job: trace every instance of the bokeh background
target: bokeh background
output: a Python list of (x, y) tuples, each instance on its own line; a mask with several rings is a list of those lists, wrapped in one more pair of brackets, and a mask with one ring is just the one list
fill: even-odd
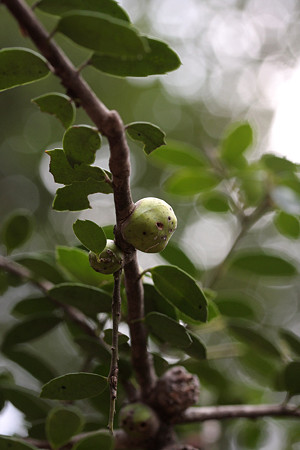
[[(191, 0), (122, 0), (122, 4), (139, 30), (146, 34), (166, 41), (180, 56), (182, 65), (176, 72), (161, 76), (151, 76), (144, 79), (120, 79), (105, 75), (91, 68), (85, 68), (82, 74), (108, 108), (118, 110), (125, 122), (148, 121), (158, 125), (167, 133), (167, 139), (175, 139), (194, 145), (200, 152), (216, 150), (228, 126), (234, 122), (248, 120), (255, 132), (255, 144), (247, 156), (250, 161), (259, 158), (263, 152), (273, 152), (300, 163), (300, 2), (296, 0)], [(17, 252), (54, 251), (55, 245), (78, 245), (71, 226), (77, 217), (94, 220), (101, 226), (115, 223), (112, 196), (90, 196), (92, 209), (78, 213), (52, 211), (51, 205), (57, 187), (48, 171), (49, 159), (44, 150), (61, 146), (63, 128), (53, 117), (40, 113), (30, 99), (51, 91), (63, 92), (58, 80), (51, 76), (35, 84), (3, 92), (0, 96), (0, 224), (15, 210), (21, 208), (31, 211), (35, 221), (33, 237)], [(225, 258), (237, 233), (237, 224), (230, 213), (214, 214), (199, 206), (196, 198), (174, 198), (166, 193), (163, 186), (168, 172), (150, 157), (146, 157), (139, 146), (130, 143), (132, 154), (132, 189), (134, 200), (147, 196), (160, 197), (173, 204), (180, 226), (173, 238), (194, 262), (201, 273), (210, 270)], [(300, 449), (299, 421), (263, 419), (259, 423), (236, 420), (222, 427), (216, 422), (208, 422), (201, 429), (203, 439), (211, 449), (239, 449), (243, 448), (278, 449)], [(260, 324), (269, 329), (282, 325), (300, 336), (299, 279), (283, 284), (243, 279), (249, 297), (258, 306)], [(273, 393), (264, 372), (257, 377), (251, 370), (247, 373), (229, 352), (225, 358), (217, 358), (210, 363), (211, 373), (226, 373), (220, 385), (231, 379), (246, 383), (248, 402), (284, 400), (282, 393)], [(276, 233), (270, 213), (243, 238), (240, 247), (258, 245), (284, 252), (296, 263), (300, 262), (299, 240), (290, 240)], [(13, 19), (2, 5), (0, 11), (0, 47), (34, 46), (22, 34)], [(53, 348), (47, 349), (57, 357), (56, 364), (66, 371), (76, 367), (76, 353), (61, 329), (53, 334)], [(14, 320), (9, 313), (13, 304), (30, 293), (32, 288), (26, 285), (20, 288), (11, 288), (0, 299), (1, 334)], [(22, 431), (23, 418), (9, 403), (0, 416), (0, 433), (9, 434)], [(57, 35), (56, 39), (77, 66), (90, 55), (87, 51), (75, 45), (62, 35)], [(11, 370), (19, 384), (36, 388), (36, 381), (12, 363), (2, 358), (0, 366)], [(210, 386), (205, 386), (201, 404), (212, 404), (219, 397)], [(159, 255), (140, 255), (140, 263), (143, 269), (163, 260)], [(108, 149), (105, 141), (96, 158), (101, 167), (108, 168)], [(37, 10), (37, 14), (49, 30), (53, 28), (55, 19)], [(225, 276), (219, 283), (219, 289), (232, 290), (233, 279)], [(238, 383), (232, 387), (232, 401), (239, 401), (241, 387)], [(90, 123), (83, 111), (78, 108), (76, 123)], [(59, 339), (69, 357), (63, 357), (55, 351)], [(221, 345), (221, 337), (216, 334), (209, 338), (212, 345)], [(188, 426), (185, 431), (199, 436), (199, 428)], [(39, 343), (36, 351), (43, 351), (43, 343)]]

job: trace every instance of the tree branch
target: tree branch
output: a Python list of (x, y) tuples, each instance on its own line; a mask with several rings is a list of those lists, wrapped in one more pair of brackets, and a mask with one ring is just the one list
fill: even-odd
[[(37, 19), (32, 11), (23, 0), (3, 0), (3, 2), (22, 27), (27, 33), (40, 51), (50, 64), (54, 74), (59, 77), (68, 94), (75, 99), (79, 100), (81, 105), (102, 134), (108, 138), (110, 149), (110, 158), (109, 165), (113, 178), (114, 198), (116, 217), (116, 242), (125, 253), (129, 262), (125, 267), (126, 289), (130, 320), (143, 318), (143, 290), (139, 280), (139, 271), (135, 250), (124, 241), (120, 232), (120, 225), (132, 211), (134, 205), (132, 199), (130, 188), (130, 165), (129, 150), (125, 135), (124, 125), (117, 112), (108, 110), (84, 80), (68, 58), (52, 40), (47, 32)], [(133, 365), (136, 372), (137, 378), (141, 385), (142, 394), (146, 398), (150, 389), (155, 383), (155, 374), (151, 359), (147, 353), (147, 335), (145, 326), (141, 323), (135, 326), (130, 326), (132, 345), (132, 353)], [(140, 315), (133, 311), (136, 307)], [(138, 339), (132, 333), (138, 333)]]
[(173, 423), (178, 424), (201, 422), (208, 420), (221, 420), (233, 418), (257, 418), (266, 416), (283, 417), (300, 417), (300, 408), (294, 405), (274, 404), (266, 405), (232, 405), (205, 407), (193, 407), (189, 408), (182, 414), (174, 418)]

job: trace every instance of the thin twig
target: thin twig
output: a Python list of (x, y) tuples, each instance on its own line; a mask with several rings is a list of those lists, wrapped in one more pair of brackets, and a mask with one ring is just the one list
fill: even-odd
[(120, 320), (121, 312), (121, 299), (120, 290), (122, 269), (121, 269), (114, 273), (114, 286), (112, 302), (112, 310), (113, 330), (112, 335), (111, 358), (111, 362), (110, 371), (108, 376), (110, 389), (110, 406), (108, 428), (111, 433), (113, 433), (113, 427), (115, 412), (115, 407), (117, 395), (118, 377), (118, 329)]
[(294, 405), (272, 404), (262, 404), (260, 405), (229, 405), (221, 406), (199, 407), (193, 407), (189, 408), (179, 416), (175, 416), (173, 423), (179, 424), (201, 422), (209, 420), (221, 420), (233, 418), (257, 418), (266, 416), (287, 417), (300, 417), (300, 408)]

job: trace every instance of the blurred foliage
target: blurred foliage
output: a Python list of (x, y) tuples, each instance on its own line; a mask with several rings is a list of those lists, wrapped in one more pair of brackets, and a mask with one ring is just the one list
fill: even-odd
[[(157, 371), (162, 374), (171, 364), (179, 363), (198, 375), (202, 386), (200, 404), (253, 403), (282, 401), (287, 393), (299, 395), (300, 316), (299, 291), (300, 182), (298, 165), (270, 152), (270, 132), (278, 94), (277, 86), (295, 69), (300, 56), (299, 35), (300, 6), (297, 1), (215, 0), (209, 2), (169, 0), (123, 0), (123, 5), (137, 29), (167, 42), (180, 56), (182, 67), (170, 74), (139, 79), (111, 77), (91, 67), (83, 68), (83, 76), (108, 108), (119, 110), (125, 124), (151, 123), (166, 133), (166, 145), (154, 150), (148, 157), (141, 148), (149, 142), (148, 128), (143, 140), (132, 131), (133, 138), (143, 142), (130, 142), (132, 166), (132, 190), (135, 201), (142, 197), (157, 196), (172, 204), (178, 218), (178, 228), (168, 247), (159, 255), (139, 254), (141, 267), (158, 272), (166, 262), (195, 278), (198, 283), (186, 285), (189, 291), (196, 289), (202, 304), (201, 285), (208, 300), (208, 323), (189, 321), (189, 306), (182, 306), (182, 293), (174, 300), (165, 295), (159, 280), (153, 288), (148, 272), (144, 275), (147, 319), (151, 333), (151, 346)], [(64, 294), (66, 303), (79, 307), (82, 290), (91, 300), (90, 308), (81, 308), (105, 337), (110, 327), (106, 301), (112, 290), (112, 277), (96, 273), (90, 268), (86, 248), (79, 248), (71, 226), (77, 218), (93, 220), (104, 228), (107, 238), (112, 238), (111, 227), (115, 221), (112, 195), (93, 194), (88, 197), (92, 208), (79, 212), (57, 212), (51, 208), (57, 187), (49, 170), (50, 154), (64, 148), (62, 127), (55, 116), (40, 113), (31, 101), (50, 92), (65, 94), (57, 78), (49, 76), (35, 84), (0, 92), (1, 137), (0, 168), (0, 193), (1, 253), (8, 254), (33, 272), (36, 278), (54, 282), (57, 296)], [(53, 403), (37, 398), (42, 385), (52, 377), (82, 370), (88, 363), (89, 371), (103, 377), (107, 375), (108, 355), (73, 325), (64, 322), (62, 311), (51, 306), (45, 297), (38, 297), (35, 288), (21, 284), (12, 276), (0, 271), (2, 367), (7, 367), (14, 377), (3, 371), (0, 375), (0, 408), (10, 401), (31, 423), (29, 435), (44, 438), (46, 431), (54, 442), (64, 438), (52, 436), (49, 430)], [(264, 419), (260, 421), (235, 420), (230, 423), (178, 427), (179, 433), (196, 446), (207, 438), (208, 448), (252, 449), (266, 445), (271, 449), (294, 448), (299, 439), (299, 422)], [(4, 46), (34, 48), (2, 5), (0, 39)], [(80, 403), (86, 417), (96, 415), (97, 428), (87, 419), (84, 430), (106, 428), (108, 392)], [(85, 62), (90, 53), (60, 34), (55, 37), (77, 67)], [(108, 177), (108, 143), (103, 139), (101, 150), (92, 149), (91, 161), (102, 168), (95, 176)], [(133, 377), (129, 363), (130, 345), (125, 341), (121, 347), (120, 366), (128, 378)], [(58, 19), (37, 8), (36, 13), (50, 32)], [(66, 188), (83, 175), (71, 170), (60, 175)], [(77, 106), (75, 124), (93, 125), (81, 108)], [(96, 312), (95, 290), (99, 290), (106, 304)], [(73, 106), (67, 115), (67, 125), (73, 121)], [(53, 115), (52, 104), (40, 107)], [(64, 200), (62, 210), (73, 208)], [(155, 329), (158, 317), (164, 327)], [(124, 322), (120, 331), (129, 334)], [(124, 298), (123, 312), (126, 320), (126, 302)], [(167, 335), (175, 329), (170, 340)]]

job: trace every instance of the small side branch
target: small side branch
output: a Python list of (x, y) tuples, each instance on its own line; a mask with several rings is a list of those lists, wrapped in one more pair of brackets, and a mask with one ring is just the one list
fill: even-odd
[(179, 424), (201, 422), (209, 420), (223, 420), (233, 418), (257, 418), (266, 416), (283, 417), (300, 417), (300, 408), (294, 405), (272, 404), (264, 404), (260, 405), (236, 405), (204, 407), (193, 407), (189, 408), (181, 415), (175, 418), (173, 423)]
[(111, 359), (111, 363), (109, 376), (110, 396), (110, 407), (108, 428), (111, 433), (113, 433), (113, 426), (115, 411), (115, 405), (117, 396), (118, 374), (118, 329), (120, 320), (121, 310), (121, 299), (120, 290), (122, 269), (114, 273), (114, 286), (112, 304), (112, 309), (113, 331), (112, 336)]

